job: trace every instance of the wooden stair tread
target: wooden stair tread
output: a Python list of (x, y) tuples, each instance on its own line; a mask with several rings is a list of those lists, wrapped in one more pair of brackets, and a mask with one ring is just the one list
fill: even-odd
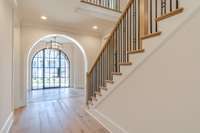
[(92, 101), (93, 100), (88, 100), (88, 104), (93, 105), (94, 105)]
[(120, 62), (119, 65), (132, 65), (132, 62)]
[(112, 75), (122, 75), (122, 73), (118, 72), (112, 72)]
[(100, 89), (107, 91), (108, 90), (107, 87), (100, 87)]
[(162, 33), (160, 32), (153, 32), (155, 33), (151, 33), (147, 35), (141, 37), (142, 40), (147, 39), (153, 37), (158, 36)]
[(128, 51), (128, 54), (141, 53), (145, 51), (144, 49), (142, 49), (138, 50)]
[(184, 8), (179, 8), (175, 10), (170, 12), (171, 13), (168, 13), (162, 16), (160, 16), (155, 19), (156, 21), (160, 21), (165, 19), (176, 15), (183, 12)]
[(94, 96), (90, 97), (93, 99), (91, 100), (97, 101), (97, 98)]
[(112, 83), (114, 83), (113, 80), (105, 80), (105, 82), (110, 83), (114, 84)]
[(102, 96), (101, 92), (95, 92), (96, 95), (101, 96)]

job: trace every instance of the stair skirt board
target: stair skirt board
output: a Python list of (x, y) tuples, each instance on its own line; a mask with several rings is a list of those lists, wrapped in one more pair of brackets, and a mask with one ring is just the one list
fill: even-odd
[[(144, 54), (130, 54), (129, 57), (133, 57), (134, 56), (139, 57), (139, 59), (136, 59), (134, 58), (134, 62), (130, 68), (128, 73), (126, 74), (122, 73), (122, 74), (118, 79), (113, 85), (109, 85), (108, 90), (107, 92), (98, 99), (98, 101), (94, 102), (94, 105), (88, 110), (89, 114), (102, 124), (106, 129), (108, 129), (114, 133), (119, 133), (117, 132), (113, 132), (118, 129), (119, 132), (121, 129), (121, 133), (127, 133), (127, 131), (126, 131), (117, 124), (110, 119), (106, 116), (97, 110), (97, 107), (109, 97), (120, 85), (123, 82), (127, 79), (142, 65), (153, 55), (161, 48), (166, 45), (169, 39), (177, 32), (182, 28), (183, 28), (186, 23), (192, 18), (194, 14), (198, 12), (200, 9), (200, 2), (198, 6), (197, 4), (193, 9), (194, 10), (188, 10), (183, 14), (179, 14), (181, 13), (176, 14), (177, 18), (171, 17), (168, 19), (163, 19), (163, 20), (159, 22), (161, 31), (163, 32), (161, 36), (157, 37), (149, 37), (151, 38), (146, 37), (144, 38), (143, 43), (146, 48)], [(172, 26), (171, 28), (167, 29), (166, 25), (166, 23), (169, 28), (173, 21), (174, 23), (174, 19), (178, 19), (177, 23)], [(154, 42), (156, 42), (156, 44), (151, 45)], [(160, 34), (158, 33), (155, 36)], [(112, 127), (108, 126), (111, 125), (112, 125)]]
[(10, 114), (5, 122), (3, 126), (0, 130), (0, 133), (9, 133), (10, 129), (11, 128), (14, 121), (14, 116), (13, 112), (11, 113)]
[(128, 133), (128, 132), (113, 121), (109, 118), (97, 110), (93, 108), (88, 109), (84, 110), (92, 117), (97, 121), (106, 129), (111, 133)]

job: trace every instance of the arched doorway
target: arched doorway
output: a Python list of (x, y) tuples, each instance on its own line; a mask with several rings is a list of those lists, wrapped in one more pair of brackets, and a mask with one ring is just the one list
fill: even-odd
[[(64, 98), (76, 96), (82, 96), (87, 94), (85, 89), (86, 83), (87, 61), (86, 55), (83, 49), (79, 43), (73, 39), (65, 35), (54, 34), (43, 37), (36, 42), (34, 44), (29, 51), (27, 62), (27, 91), (26, 95), (27, 103), (38, 102), (50, 100), (64, 99)], [(54, 62), (60, 62), (59, 60), (55, 61), (56, 57), (52, 57), (51, 62), (52, 66), (49, 65), (43, 66), (48, 58), (44, 56), (50, 56), (52, 55), (45, 55), (47, 50), (54, 51), (52, 56), (57, 55), (57, 58), (65, 58), (65, 59), (68, 64), (66, 67), (68, 72), (63, 73), (67, 77), (60, 77), (61, 73), (61, 67), (54, 67)], [(67, 79), (62, 85), (62, 78), (63, 78)], [(51, 70), (48, 69), (52, 69), (52, 74), (49, 74), (49, 72), (44, 73)], [(59, 52), (62, 55), (59, 57)], [(37, 63), (37, 60), (42, 63)], [(36, 60), (34, 64), (34, 59)], [(35, 74), (34, 73), (35, 70)]]
[(34, 90), (43, 89), (62, 88), (66, 88), (70, 87), (70, 62), (66, 54), (63, 52), (61, 50), (52, 48), (50, 49), (45, 48), (36, 53), (33, 57), (31, 67), (31, 89)]

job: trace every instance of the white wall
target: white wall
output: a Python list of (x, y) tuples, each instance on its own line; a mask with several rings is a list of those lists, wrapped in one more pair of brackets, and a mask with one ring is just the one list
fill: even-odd
[(5, 122), (12, 111), (12, 67), (12, 23), (13, 22), (12, 17), (12, 7), (8, 2), (7, 0), (0, 0), (0, 75), (1, 73), (0, 80), (0, 86), (1, 84), (0, 91), (0, 131), (4, 123)]
[(14, 42), (13, 51), (13, 78), (14, 94), (14, 107), (16, 108), (20, 106), (19, 100), (20, 102), (21, 98), (21, 82), (22, 84), (21, 77), (21, 54), (20, 37), (21, 31), (19, 25), (16, 25), (14, 28), (14, 39), (13, 44)]
[[(190, 16), (189, 21), (183, 25), (167, 40), (165, 42), (158, 50), (141, 64), (134, 72), (130, 74), (128, 78), (115, 89), (110, 96), (98, 106), (97, 110), (121, 127), (130, 133), (199, 133), (200, 131), (200, 80), (200, 44), (199, 46), (200, 39), (199, 35), (200, 27), (199, 28), (200, 20), (200, 9), (194, 16)], [(151, 44), (144, 44), (149, 46)]]
[(53, 27), (49, 27), (31, 26), (22, 26), (22, 47), (22, 53), (27, 54), (32, 45), (41, 38), (50, 34), (63, 34), (71, 37), (78, 41), (84, 49), (87, 55), (88, 61), (88, 66), (90, 66), (90, 65), (95, 59), (96, 52), (99, 50), (101, 44), (101, 40), (98, 36), (94, 36), (82, 34), (69, 32), (66, 30), (65, 32), (65, 29), (54, 29)]
[[(74, 68), (74, 49), (76, 48), (75, 45), (76, 44), (70, 43), (66, 43), (68, 44), (64, 44), (62, 48), (63, 52), (65, 52), (65, 53), (68, 57), (70, 61), (70, 86), (73, 87), (74, 87), (74, 79), (75, 81), (74, 75), (74, 71), (78, 71)], [(82, 67), (84, 70), (84, 64), (79, 67)], [(82, 53), (81, 52), (80, 49), (78, 52)]]
[(14, 100), (13, 98), (14, 108), (18, 108), (20, 105), (19, 101), (21, 100), (21, 28), (20, 23), (19, 16), (17, 8), (17, 6), (15, 6), (13, 10), (14, 10), (13, 24), (14, 28), (13, 33), (13, 92)]
[(83, 68), (84, 61), (83, 57), (79, 49), (77, 48), (75, 48), (74, 51), (73, 57), (74, 56), (73, 60), (74, 76), (74, 88), (84, 88), (84, 82), (86, 77), (84, 77), (84, 66)]
[[(61, 29), (55, 29), (51, 27), (30, 26), (29, 26), (22, 26), (21, 31), (21, 59), (22, 61), (21, 66), (21, 70), (22, 74), (21, 79), (20, 77), (22, 83), (21, 94), (22, 99), (20, 102), (21, 104), (19, 105), (25, 105), (26, 99), (26, 90), (28, 89), (27, 86), (27, 71), (26, 73), (27, 68), (29, 51), (34, 44), (35, 43), (41, 38), (51, 34), (62, 34), (70, 37), (76, 40), (81, 45), (85, 52), (87, 57), (88, 63), (88, 68), (93, 63), (96, 58), (98, 52), (100, 48), (101, 42), (101, 41), (100, 37), (96, 36), (86, 35), (76, 33), (72, 33)], [(82, 88), (83, 84), (85, 85), (82, 80), (80, 80), (81, 76), (77, 75), (77, 77), (79, 78), (73, 80), (76, 80), (77, 83), (76, 84), (78, 88)], [(74, 55), (74, 59), (76, 56), (76, 60), (79, 66), (76, 67), (79, 67), (80, 65), (79, 63), (83, 64), (82, 63), (83, 59), (79, 57), (85, 57), (82, 55)], [(84, 73), (80, 73), (80, 75), (86, 74)], [(78, 68), (76, 69), (80, 69), (82, 68)], [(77, 79), (79, 80), (79, 81), (77, 81)]]

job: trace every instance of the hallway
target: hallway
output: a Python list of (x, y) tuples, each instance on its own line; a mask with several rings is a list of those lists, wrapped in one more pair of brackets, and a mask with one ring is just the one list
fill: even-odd
[[(84, 96), (84, 90), (79, 89), (75, 89), (59, 90), (63, 93), (61, 98), (58, 97), (58, 91), (60, 91), (56, 89), (54, 90), (40, 90), (36, 93), (34, 90), (31, 98), (30, 99), (30, 104), (26, 106), (28, 107), (17, 109), (15, 112), (15, 118), (13, 126), (11, 130), (11, 133), (107, 133), (109, 132), (105, 129), (95, 120), (85, 112), (84, 102), (85, 100), (83, 94)], [(41, 96), (42, 92), (44, 94), (49, 94), (47, 93), (53, 94), (55, 95), (50, 95), (53, 97), (43, 98), (42, 100)], [(34, 93), (34, 98), (33, 96)]]

